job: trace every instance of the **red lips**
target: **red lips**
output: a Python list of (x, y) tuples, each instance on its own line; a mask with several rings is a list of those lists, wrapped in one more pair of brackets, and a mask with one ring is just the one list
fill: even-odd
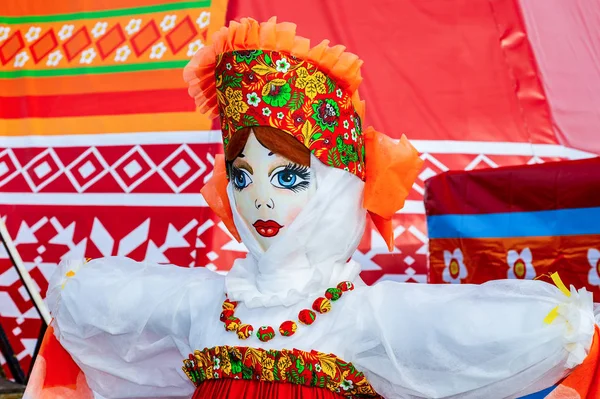
[(272, 237), (276, 236), (279, 232), (281, 228), (284, 228), (280, 224), (272, 220), (267, 221), (257, 220), (253, 225), (253, 226), (261, 236), (266, 237)]

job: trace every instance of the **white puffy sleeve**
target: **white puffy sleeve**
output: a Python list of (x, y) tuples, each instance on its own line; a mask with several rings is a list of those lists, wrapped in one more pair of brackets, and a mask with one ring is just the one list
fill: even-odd
[(182, 360), (192, 352), (189, 342), (193, 319), (206, 318), (206, 312), (218, 312), (210, 298), (219, 298), (223, 290), (222, 276), (202, 268), (193, 269), (147, 263), (139, 263), (124, 257), (113, 257), (93, 260), (88, 263), (81, 261), (63, 261), (50, 282), (47, 301), (53, 317), (57, 339), (83, 371), (92, 390), (108, 399), (127, 398), (190, 398), (195, 388), (181, 370)]
[(578, 292), (572, 289), (569, 298), (553, 285), (537, 281), (506, 280), (490, 282), (482, 285), (423, 285), (386, 282), (361, 289), (353, 302), (354, 312), (360, 316), (357, 323), (356, 348), (351, 360), (357, 368), (363, 370), (377, 392), (387, 398), (515, 398), (550, 387), (564, 377), (569, 370), (582, 362), (591, 346), (595, 325), (592, 295), (584, 290)]

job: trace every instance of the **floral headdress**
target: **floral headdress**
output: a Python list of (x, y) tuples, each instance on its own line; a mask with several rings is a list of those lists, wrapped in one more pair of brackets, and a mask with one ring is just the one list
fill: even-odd
[[(393, 231), (390, 218), (402, 207), (421, 165), (418, 154), (403, 135), (398, 143), (371, 128), (362, 130), (365, 106), (358, 93), (358, 87), (362, 80), (360, 69), (362, 62), (356, 55), (346, 52), (343, 46), (330, 47), (327, 40), (312, 48), (308, 39), (296, 36), (294, 23), (276, 23), (275, 17), (262, 24), (248, 17), (221, 29), (213, 36), (213, 44), (198, 51), (184, 70), (184, 77), (189, 86), (189, 92), (202, 112), (214, 117), (219, 115), (225, 148), (236, 131), (246, 127), (270, 126), (290, 134), (303, 144), (324, 164), (346, 170), (366, 182), (364, 205), (389, 247), (393, 248)], [(227, 179), (223, 157), (218, 157), (212, 179), (201, 191), (207, 202), (217, 213), (231, 232), (238, 238), (226, 194)]]

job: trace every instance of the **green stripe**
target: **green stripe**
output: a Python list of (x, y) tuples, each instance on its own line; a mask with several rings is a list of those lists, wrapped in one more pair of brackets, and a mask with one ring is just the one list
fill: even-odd
[(142, 63), (126, 65), (116, 65), (92, 67), (65, 68), (61, 69), (35, 70), (26, 70), (0, 71), (0, 78), (44, 77), (67, 76), (93, 74), (100, 74), (126, 72), (146, 71), (151, 70), (174, 69), (181, 69), (187, 64), (188, 60), (180, 60), (176, 61), (170, 61), (158, 62)]
[(9, 24), (40, 23), (87, 19), (96, 19), (153, 13), (159, 12), (172, 11), (194, 8), (205, 8), (211, 6), (211, 0), (199, 0), (195, 1), (191, 1), (140, 7), (111, 10), (65, 14), (32, 16), (6, 17), (0, 17), (0, 23)]

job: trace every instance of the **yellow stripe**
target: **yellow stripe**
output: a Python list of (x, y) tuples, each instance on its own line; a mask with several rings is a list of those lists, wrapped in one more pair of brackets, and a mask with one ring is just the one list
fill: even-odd
[(552, 309), (544, 319), (544, 323), (549, 324), (550, 324), (557, 318), (558, 314), (558, 306), (556, 306), (556, 307)]
[[(552, 280), (556, 286), (565, 296), (570, 297), (572, 292), (569, 291), (557, 272), (550, 274)], [(559, 313), (559, 307), (557, 306), (552, 309), (544, 319), (544, 323), (550, 324), (558, 317)]]
[(565, 296), (570, 297), (571, 295), (570, 291), (569, 290), (565, 285), (556, 271), (555, 273), (554, 273), (550, 276), (554, 283), (560, 290)]
[(197, 112), (185, 112), (181, 113), (140, 114), (109, 116), (93, 116), (75, 117), (10, 119), (0, 120), (0, 136), (54, 135), (116, 133), (143, 132), (211, 130), (212, 122), (207, 117)]

